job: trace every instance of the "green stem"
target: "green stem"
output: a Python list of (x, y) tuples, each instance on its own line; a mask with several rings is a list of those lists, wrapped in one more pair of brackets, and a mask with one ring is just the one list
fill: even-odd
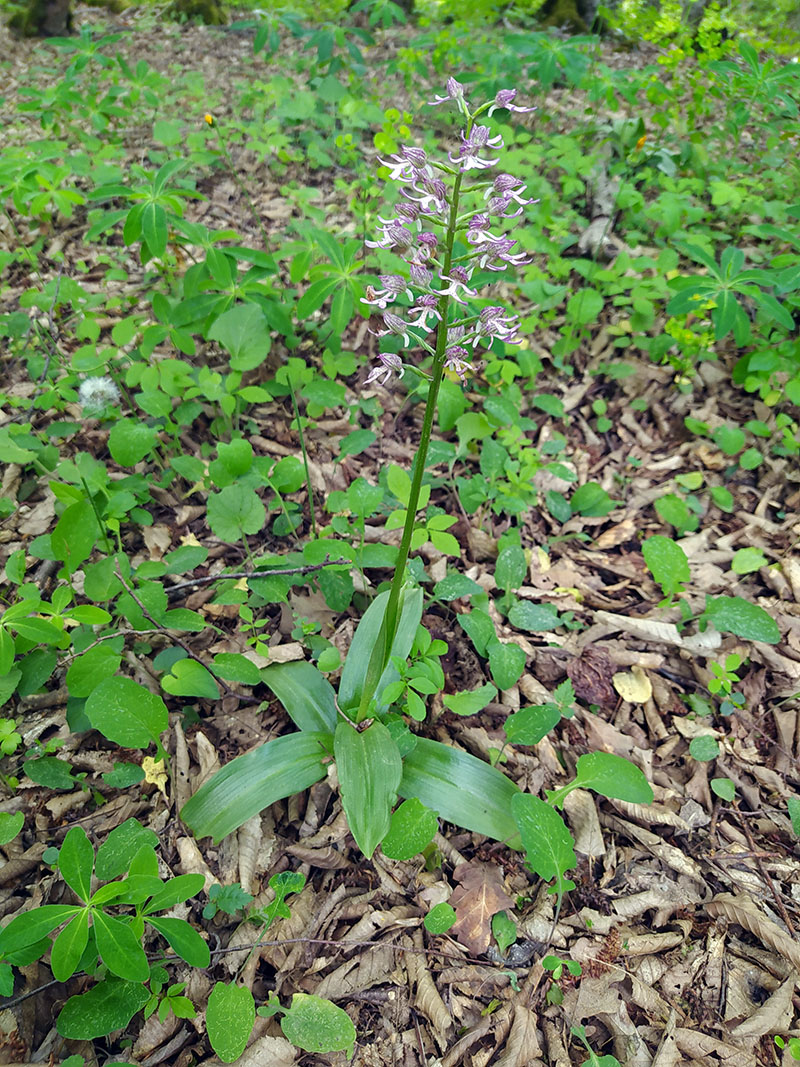
[[(444, 371), (445, 353), (447, 347), (449, 296), (441, 296), (437, 309), (440, 316), (431, 378), (419, 444), (415, 457), (402, 537), (386, 610), (378, 639), (369, 661), (360, 703), (355, 719), (359, 722), (366, 718), (382, 674), (389, 660), (397, 629), (401, 593), (405, 580), (405, 572), (415, 525), (426, 461), (437, 405), (438, 395)], [(458, 173), (455, 178), (450, 206), (442, 268), (442, 275), (449, 276), (451, 267), (453, 246), (457, 229), (459, 197), (463, 174)], [(473, 120), (470, 116), (467, 126), (467, 137), (470, 132)]]
[(303, 461), (308, 495), (312, 532), (315, 539), (318, 537), (313, 491), (303, 428), (301, 422), (299, 409), (291, 376), (287, 378), (300, 442)]

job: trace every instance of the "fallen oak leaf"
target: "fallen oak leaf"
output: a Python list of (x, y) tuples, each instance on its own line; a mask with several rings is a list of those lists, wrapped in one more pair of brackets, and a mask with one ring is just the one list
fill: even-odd
[(498, 868), (490, 864), (472, 862), (458, 866), (453, 874), (459, 884), (448, 901), (455, 910), (458, 917), (450, 932), (475, 956), (487, 951), (491, 938), (491, 919), (496, 913), (510, 909), (515, 903), (503, 889), (502, 877)]

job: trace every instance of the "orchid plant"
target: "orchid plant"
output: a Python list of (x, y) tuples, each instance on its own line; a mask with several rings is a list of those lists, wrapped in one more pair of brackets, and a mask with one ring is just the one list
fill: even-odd
[[(181, 814), (197, 836), (224, 837), (271, 803), (306, 788), (335, 771), (349, 827), (361, 852), (370, 858), (379, 843), (390, 858), (407, 858), (425, 847), (436, 832), (437, 817), (527, 851), (529, 864), (544, 878), (556, 878), (559, 895), (571, 885), (562, 875), (574, 862), (569, 832), (555, 809), (572, 789), (584, 786), (633, 802), (649, 801), (653, 795), (641, 771), (617, 757), (595, 754), (615, 763), (605, 768), (579, 761), (576, 778), (551, 796), (551, 804), (524, 793), (496, 767), (448, 745), (415, 735), (387, 699), (410, 652), (422, 617), (423, 593), (405, 574), (420, 505), (425, 503), (423, 479), (440, 386), (446, 369), (464, 380), (477, 347), (517, 341), (518, 317), (497, 304), (476, 307), (479, 294), (473, 279), (478, 271), (500, 272), (527, 262), (506, 230), (532, 203), (521, 180), (503, 172), (488, 181), (485, 172), (497, 164), (503, 139), (476, 120), (501, 108), (520, 113), (535, 110), (515, 104), (516, 90), (501, 90), (494, 100), (471, 109), (461, 84), (453, 78), (430, 105), (455, 104), (464, 120), (459, 142), (446, 161), (430, 161), (424, 149), (406, 146), (382, 163), (401, 190), (394, 218), (381, 219), (381, 235), (369, 246), (398, 254), (406, 266), (403, 274), (380, 275), (380, 290), (368, 286), (365, 301), (373, 310), (372, 332), (380, 338), (401, 337), (404, 352), (381, 351), (365, 382), (386, 384), (404, 375), (411, 352), (421, 350), (429, 360), (416, 370), (428, 384), (427, 401), (413, 467), (399, 555), (390, 589), (376, 597), (360, 621), (345, 661), (337, 691), (310, 662), (269, 665), (260, 673), (299, 729), (234, 759), (198, 790)], [(396, 811), (398, 796), (407, 799)]]

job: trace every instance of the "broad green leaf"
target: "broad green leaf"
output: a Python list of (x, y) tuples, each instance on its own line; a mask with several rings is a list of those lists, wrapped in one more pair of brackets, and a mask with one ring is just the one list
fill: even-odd
[(709, 783), (712, 791), (719, 797), (729, 803), (734, 800), (736, 792), (735, 784), (730, 778), (714, 778)]
[(442, 743), (419, 737), (414, 748), (404, 759), (399, 794), (406, 798), (415, 797), (442, 819), (467, 829), (507, 843), (513, 848), (519, 848), (519, 838), (516, 825), (510, 813), (510, 801), (519, 791), (518, 787), (498, 770), (474, 756)]
[(24, 823), (24, 814), (21, 810), (15, 813), (5, 812), (0, 812), (0, 845), (4, 845), (12, 841), (20, 832)]
[(487, 704), (494, 700), (497, 695), (497, 688), (489, 682), (475, 689), (451, 694), (444, 694), (443, 699), (443, 705), (456, 714), (467, 716), (476, 714), (485, 708)]
[(128, 982), (113, 978), (108, 978), (95, 985), (85, 993), (69, 998), (57, 1019), (56, 1028), (61, 1037), (73, 1040), (92, 1040), (125, 1028), (137, 1012), (142, 1009), (150, 996), (150, 991), (140, 982)]
[(110, 831), (103, 843), (98, 847), (95, 869), (96, 877), (102, 881), (109, 881), (128, 871), (134, 858), (143, 846), (148, 846), (154, 849), (159, 845), (159, 838), (151, 829), (144, 827), (136, 818), (132, 817)]
[(0, 953), (4, 956), (8, 956), (17, 951), (36, 944), (69, 918), (83, 910), (79, 906), (55, 904), (51, 905), (43, 905), (15, 917), (0, 931)]
[(700, 762), (708, 762), (716, 758), (719, 754), (719, 745), (716, 739), (710, 735), (705, 734), (694, 738), (690, 741), (689, 750), (691, 756)]
[(211, 669), (220, 678), (224, 678), (226, 682), (239, 682), (243, 685), (257, 685), (261, 680), (261, 674), (258, 668), (251, 660), (237, 652), (219, 652), (213, 658)]
[(567, 871), (575, 867), (577, 863), (572, 835), (563, 820), (550, 804), (531, 794), (518, 793), (511, 800), (511, 811), (519, 829), (528, 867), (547, 882), (555, 879), (556, 883), (552, 890), (562, 895), (564, 891), (573, 888), (574, 884), (564, 877)]
[(465, 575), (458, 572), (450, 572), (434, 586), (434, 598), (447, 602), (457, 599), (469, 597), (483, 592), (482, 588), (473, 580)]
[(590, 789), (608, 798), (620, 800), (636, 804), (650, 804), (653, 800), (653, 792), (643, 772), (631, 762), (619, 756), (604, 752), (592, 752), (581, 756), (577, 760), (575, 776), (571, 782), (556, 790), (547, 792), (548, 801), (560, 807), (567, 794), (577, 788)]
[(743, 575), (755, 572), (768, 563), (768, 561), (761, 549), (754, 547), (746, 547), (736, 551), (731, 562), (731, 569), (737, 574)]
[(654, 506), (660, 518), (665, 522), (675, 526), (680, 535), (696, 529), (698, 525), (697, 517), (691, 513), (685, 500), (675, 494), (666, 494), (654, 502)]
[(343, 805), (351, 832), (361, 852), (369, 859), (389, 829), (392, 809), (396, 800), (403, 767), (399, 751), (386, 726), (380, 722), (374, 722), (367, 729), (358, 730), (343, 720), (337, 725), (334, 737), (334, 752)]
[(716, 429), (712, 436), (713, 441), (726, 455), (733, 456), (740, 452), (745, 447), (746, 441), (746, 436), (744, 432), (740, 427), (723, 424)]
[(528, 568), (527, 562), (522, 548), (517, 545), (508, 545), (499, 553), (495, 567), (495, 579), (499, 588), (506, 592), (513, 591), (519, 588), (524, 582)]
[(98, 909), (93, 911), (93, 926), (99, 956), (112, 974), (127, 981), (146, 982), (150, 973), (146, 955), (139, 940), (128, 923), (112, 917)]
[(740, 597), (723, 596), (714, 598), (708, 598), (706, 608), (702, 618), (709, 620), (720, 633), (730, 632), (747, 640), (758, 641), (770, 644), (777, 644), (780, 640), (780, 632), (775, 621), (763, 608)]
[(793, 831), (796, 837), (800, 838), (800, 796), (796, 795), (790, 795), (787, 801), (787, 807)]
[(208, 670), (201, 664), (195, 660), (185, 658), (177, 661), (170, 667), (170, 672), (164, 675), (161, 680), (162, 688), (168, 693), (175, 696), (200, 697), (212, 700), (218, 700), (220, 695), (219, 687)]
[[(152, 452), (157, 440), (156, 430), (139, 420), (125, 418), (115, 421), (109, 435), (108, 446), (113, 459), (123, 467), (131, 467), (136, 465)], [(95, 527), (97, 521), (93, 519)]]
[(92, 691), (85, 704), (84, 711), (92, 726), (109, 740), (124, 747), (135, 748), (147, 748), (152, 741), (159, 745), (160, 736), (168, 727), (168, 711), (162, 699), (129, 678), (118, 676), (103, 681)]
[(330, 1052), (344, 1050), (349, 1060), (353, 1056), (356, 1033), (354, 1025), (346, 1012), (330, 1001), (311, 994), (294, 993), (290, 1007), (280, 1020), (281, 1028), (286, 1038), (303, 1051), (322, 1054)]
[(472, 642), (478, 655), (486, 657), (488, 647), (497, 639), (494, 624), (489, 614), (481, 609), (473, 609), (470, 613), (462, 612), (457, 617), (459, 624)]
[(557, 609), (554, 605), (542, 602), (536, 603), (526, 600), (518, 600), (510, 609), (508, 615), (509, 622), (517, 629), (532, 632), (552, 631), (560, 625), (560, 619)]
[(271, 345), (270, 331), (262, 310), (255, 302), (240, 303), (226, 311), (214, 321), (207, 333), (207, 339), (217, 341), (226, 349), (230, 356), (230, 366), (232, 370), (241, 372), (255, 369), (263, 363), (269, 353)]
[(332, 686), (309, 661), (297, 661), (284, 664), (271, 665), (261, 670), (261, 680), (266, 683), (281, 703), (299, 730), (333, 733), (337, 725), (336, 695)]
[(23, 761), (23, 769), (28, 777), (34, 782), (52, 789), (72, 790), (78, 782), (72, 775), (72, 767), (67, 761), (55, 756), (45, 756)]
[(561, 711), (557, 705), (551, 703), (523, 708), (507, 717), (504, 724), (504, 728), (509, 742), (513, 744), (530, 745), (538, 744), (561, 720)]
[(93, 848), (85, 832), (81, 827), (74, 826), (69, 829), (59, 850), (58, 865), (62, 877), (81, 900), (88, 903), (91, 893), (91, 881), (95, 858)]
[(501, 642), (496, 639), (488, 645), (488, 654), (490, 670), (493, 680), (499, 689), (506, 690), (518, 681), (525, 667), (526, 661), (526, 654), (521, 647), (512, 642)]
[(201, 787), (182, 809), (181, 817), (198, 839), (209, 835), (218, 842), (253, 816), (276, 801), (302, 791), (326, 776), (325, 756), (333, 747), (330, 733), (304, 731), (277, 738), (233, 760)]
[(182, 919), (162, 916), (156, 917), (150, 916), (146, 921), (164, 937), (174, 952), (192, 967), (208, 968), (210, 962), (210, 951), (207, 944), (200, 935), (189, 923)]
[(567, 302), (567, 317), (568, 321), (578, 326), (584, 326), (597, 321), (604, 304), (603, 296), (596, 289), (586, 287), (578, 291)]
[(390, 830), (381, 842), (381, 851), (389, 858), (400, 861), (408, 860), (426, 848), (438, 829), (438, 819), (435, 813), (426, 808), (416, 797), (404, 801), (392, 814)]
[(143, 205), (141, 217), (141, 225), (142, 237), (153, 257), (161, 259), (165, 256), (168, 234), (168, 229), (166, 213), (162, 205), (152, 202), (148, 202)]
[(252, 993), (248, 988), (225, 983), (217, 982), (210, 993), (206, 1014), (206, 1023), (209, 1040), (216, 1055), (225, 1063), (232, 1063), (240, 1057), (248, 1042), (255, 1019), (255, 1006)]
[(186, 874), (172, 878), (155, 891), (144, 909), (143, 914), (148, 916), (156, 912), (169, 909), (200, 893), (204, 889), (205, 881), (203, 874)]
[(60, 982), (64, 982), (74, 974), (79, 964), (88, 942), (89, 932), (89, 909), (84, 909), (71, 920), (55, 939), (52, 946), (50, 965), (54, 978)]
[(620, 502), (612, 499), (606, 491), (596, 482), (588, 482), (576, 489), (569, 501), (572, 512), (587, 517), (603, 517), (611, 512)]
[(448, 902), (440, 902), (431, 909), (423, 920), (423, 924), (428, 932), (434, 935), (439, 935), (444, 933), (452, 927), (457, 920), (457, 915), (453, 907)]
[(233, 543), (240, 541), (243, 535), (254, 535), (260, 532), (266, 521), (266, 511), (263, 503), (252, 488), (238, 483), (225, 487), (218, 493), (209, 494), (207, 505), (207, 520), (214, 534), (224, 542)]
[(683, 591), (685, 582), (691, 580), (688, 560), (681, 546), (671, 539), (661, 535), (655, 535), (644, 541), (642, 547), (644, 559), (656, 582), (661, 586), (666, 597)]
[[(346, 711), (358, 707), (361, 699), (371, 654), (379, 639), (389, 597), (388, 590), (376, 597), (361, 618), (348, 651), (341, 677), (338, 696), (339, 706)], [(399, 622), (390, 655), (405, 660), (409, 653), (422, 615), (423, 593), (421, 587), (405, 587), (401, 594)], [(380, 699), (383, 689), (399, 677), (397, 670), (389, 661), (382, 674), (376, 690), (379, 710), (385, 709)]]
[(509, 948), (517, 939), (517, 928), (515, 923), (507, 915), (505, 911), (494, 913), (491, 922), (492, 933), (497, 943), (500, 953), (504, 956)]
[(91, 554), (100, 533), (96, 517), (88, 498), (72, 504), (65, 509), (52, 532), (51, 544), (55, 558), (64, 562), (70, 574), (74, 573)]
[(74, 659), (67, 670), (65, 680), (71, 697), (82, 698), (88, 697), (94, 688), (102, 681), (116, 674), (121, 662), (121, 654), (110, 647), (107, 642), (94, 647)]

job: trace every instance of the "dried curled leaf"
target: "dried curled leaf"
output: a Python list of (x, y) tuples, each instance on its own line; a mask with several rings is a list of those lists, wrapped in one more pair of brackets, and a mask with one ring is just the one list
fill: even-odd
[(622, 699), (632, 703), (643, 704), (652, 696), (652, 685), (646, 672), (639, 665), (634, 665), (629, 672), (617, 672), (612, 679), (612, 685)]
[(800, 971), (800, 946), (781, 927), (761, 915), (750, 898), (744, 895), (720, 894), (706, 905), (707, 912), (713, 917), (723, 916), (730, 921), (738, 924), (757, 937), (767, 946), (780, 953), (796, 970)]

